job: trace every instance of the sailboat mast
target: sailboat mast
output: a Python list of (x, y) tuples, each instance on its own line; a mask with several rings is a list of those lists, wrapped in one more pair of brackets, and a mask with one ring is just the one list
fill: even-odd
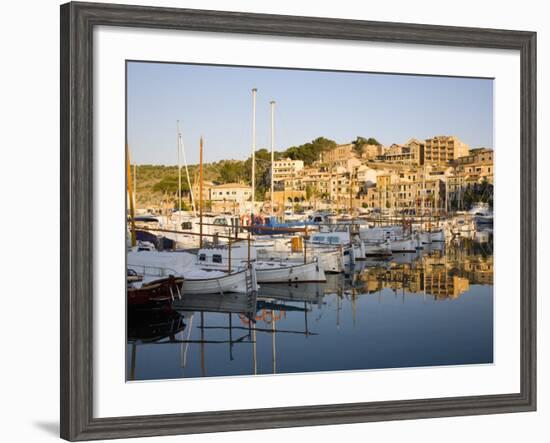
[(201, 135), (200, 140), (200, 154), (199, 177), (199, 181), (200, 179), (199, 188), (199, 222), (200, 232), (199, 230), (200, 235), (199, 240), (200, 238), (200, 246), (202, 249), (203, 243), (203, 138)]
[(130, 161), (130, 152), (129, 147), (130, 146), (126, 145), (127, 181), (127, 185), (129, 205), (130, 212), (131, 232), (131, 245), (132, 247), (136, 246), (136, 237), (135, 216), (133, 192), (133, 187), (131, 170)]
[(133, 168), (133, 191), (134, 205), (137, 206), (137, 165), (138, 164), (134, 163)]
[(271, 190), (270, 194), (271, 198), (271, 206), (270, 204), (271, 212), (272, 217), (274, 213), (274, 136), (275, 138), (274, 131), (274, 119), (275, 105), (275, 101), (270, 101), (271, 109)]
[(255, 192), (255, 162), (256, 140), (256, 100), (257, 88), (253, 88), (252, 91), (253, 106), (252, 119), (252, 150), (251, 181), (252, 191), (251, 220), (251, 224), (255, 223), (254, 222), (254, 214)]
[(180, 228), (181, 226), (181, 214), (182, 210), (181, 197), (181, 170), (180, 149), (181, 151), (180, 144), (180, 139), (179, 120), (177, 120), (177, 151), (178, 173), (178, 217)]
[(188, 184), (192, 207), (194, 215), (196, 216), (196, 209), (194, 196), (190, 180), (190, 178), (187, 161), (186, 160), (185, 147), (183, 141), (182, 134), (179, 128), (179, 120), (178, 123), (178, 129), (179, 145), (181, 149), (182, 156), (185, 169), (186, 173), (187, 181)]

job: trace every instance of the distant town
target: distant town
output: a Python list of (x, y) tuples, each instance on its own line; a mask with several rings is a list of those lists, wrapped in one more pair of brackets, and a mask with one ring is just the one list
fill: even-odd
[[(487, 147), (472, 148), (456, 136), (442, 135), (423, 140), (412, 138), (404, 143), (384, 146), (374, 138), (358, 137), (350, 143), (342, 144), (321, 137), (298, 147), (292, 147), (282, 152), (275, 152), (271, 164), (271, 153), (266, 149), (256, 150), (255, 199), (254, 212), (280, 215), (285, 211), (330, 210), (342, 213), (377, 213), (418, 215), (426, 211), (439, 214), (470, 209), (476, 203), (483, 202), (492, 207), (494, 167), (493, 150)], [(202, 192), (205, 209), (215, 213), (231, 213), (240, 214), (251, 210), (252, 189), (250, 185), (251, 158), (245, 161), (228, 160), (206, 164)], [(178, 167), (138, 165), (134, 167), (134, 177), (137, 184), (136, 204), (140, 212), (165, 213), (178, 209)], [(198, 165), (190, 165), (186, 179), (181, 180), (182, 209), (192, 210), (199, 195)], [(273, 176), (273, 197), (271, 197), (271, 172)]]
[[(493, 199), (494, 165), (491, 82), (484, 79), (438, 79), (386, 76), (350, 76), (345, 74), (284, 72), (241, 69), (239, 77), (216, 68), (177, 67), (178, 81), (163, 97), (157, 85), (149, 87), (151, 66), (141, 66), (143, 77), (132, 89), (137, 96), (148, 90), (129, 127), (126, 149), (127, 219), (126, 243), (128, 328), (127, 371), (129, 380), (285, 373), (493, 363)], [(397, 112), (395, 102), (405, 103), (404, 95), (421, 99), (423, 113), (417, 121)], [(442, 94), (458, 97), (465, 93), (477, 98), (475, 107), (469, 97), (458, 106), (434, 106), (433, 98)], [(251, 115), (245, 100), (247, 84), (262, 84), (259, 126), (257, 120), (257, 88), (251, 88)], [(284, 105), (280, 131), (275, 122), (275, 100), (269, 100), (270, 122), (267, 126), (267, 97), (276, 97)], [(213, 99), (204, 115), (187, 110), (196, 95), (197, 103)], [(151, 99), (155, 95), (167, 115), (151, 120)], [(361, 95), (374, 103), (366, 116), (348, 105), (362, 102)], [(201, 73), (208, 73), (208, 83), (217, 87), (195, 95)], [(175, 120), (175, 134), (164, 123), (177, 115), (186, 116), (184, 121)], [(327, 107), (322, 116), (310, 111), (315, 105)], [(173, 92), (183, 85), (186, 93), (176, 100)], [(303, 76), (316, 83), (303, 90)], [(319, 87), (331, 88), (326, 94), (318, 94)], [(416, 94), (419, 85), (429, 97)], [(138, 164), (142, 158), (157, 164)], [(225, 105), (216, 107), (221, 96)]]

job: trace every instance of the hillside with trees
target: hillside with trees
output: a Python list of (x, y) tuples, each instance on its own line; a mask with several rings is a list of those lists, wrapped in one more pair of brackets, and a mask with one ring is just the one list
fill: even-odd
[[(147, 207), (159, 207), (163, 203), (177, 207), (178, 182), (178, 166), (150, 165), (138, 165), (136, 169), (137, 187), (137, 206), (142, 208)], [(236, 160), (223, 160), (203, 165), (204, 180), (218, 184), (229, 183), (251, 183), (251, 156), (244, 161)], [(294, 160), (302, 160), (307, 167), (319, 159), (321, 153), (329, 151), (338, 145), (335, 141), (321, 136), (311, 141), (297, 146), (292, 146), (283, 151), (278, 151), (274, 153), (275, 160), (290, 158)], [(271, 152), (266, 149), (258, 149), (256, 153), (256, 198), (261, 201), (265, 193), (270, 187), (270, 176)], [(181, 206), (186, 207), (189, 200), (189, 187), (184, 167), (182, 167), (182, 179), (181, 188), (184, 204)], [(199, 179), (199, 165), (189, 165), (188, 169), (192, 187)], [(353, 143), (361, 143), (361, 146), (366, 143), (378, 142), (374, 139), (366, 139), (362, 137), (358, 137)]]

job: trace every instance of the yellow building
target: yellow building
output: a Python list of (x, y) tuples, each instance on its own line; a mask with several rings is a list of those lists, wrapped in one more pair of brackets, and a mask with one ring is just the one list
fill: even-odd
[(415, 139), (410, 139), (405, 145), (393, 144), (385, 150), (384, 154), (378, 157), (377, 160), (387, 163), (396, 163), (416, 165), (420, 165), (424, 163), (424, 143), (421, 142)]
[(382, 174), (377, 177), (376, 186), (367, 188), (366, 194), (362, 197), (364, 205), (370, 208), (378, 208), (384, 210), (396, 211), (409, 210), (413, 209), (417, 212), (424, 208), (425, 210), (432, 209), (443, 209), (445, 206), (445, 183), (438, 175), (432, 176), (428, 170), (424, 178), (424, 170), (415, 168), (411, 169), (398, 171), (393, 171), (387, 174)]
[(354, 144), (345, 144), (343, 145), (338, 145), (333, 149), (329, 151), (325, 152), (321, 154), (321, 163), (329, 164), (327, 165), (332, 168), (338, 167), (342, 167), (349, 171), (354, 167), (359, 165), (361, 162), (357, 153), (354, 149)]
[(493, 164), (493, 150), (486, 148), (476, 148), (470, 150), (468, 155), (457, 158), (454, 163), (457, 165), (461, 165), (478, 163), (483, 164)]
[[(279, 210), (286, 206), (289, 206), (295, 203), (303, 203), (306, 199), (306, 191), (287, 190), (289, 191), (274, 191), (273, 198), (274, 205), (276, 210)], [(269, 191), (267, 191), (265, 198), (268, 203), (271, 200)]]
[[(209, 181), (204, 181), (203, 184), (203, 201), (206, 201), (211, 200), (212, 189), (215, 185), (213, 182)], [(197, 182), (192, 185), (192, 191), (195, 202), (198, 208), (198, 203), (200, 199), (200, 184)]]
[(424, 147), (424, 159), (425, 163), (430, 164), (430, 163), (443, 164), (448, 163), (457, 159), (469, 155), (469, 146), (460, 140), (455, 136), (436, 136), (425, 140)]
[(373, 160), (381, 156), (385, 153), (386, 148), (382, 145), (369, 144), (365, 144), (362, 148), (362, 152), (361, 157), (363, 159), (369, 160)]

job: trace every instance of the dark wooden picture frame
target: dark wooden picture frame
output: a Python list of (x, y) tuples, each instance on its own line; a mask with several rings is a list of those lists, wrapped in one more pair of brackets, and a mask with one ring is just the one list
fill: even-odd
[[(87, 3), (69, 3), (61, 6), (61, 273), (61, 437), (70, 441), (83, 440), (258, 429), (466, 415), (532, 411), (536, 409), (536, 33), (531, 32), (303, 17)], [(521, 58), (521, 258), (521, 352), (521, 393), (492, 395), (262, 409), (145, 416), (93, 418), (93, 238), (94, 210), (93, 205), (92, 80), (93, 28), (100, 25), (129, 27), (222, 32), (315, 38), (355, 40), (518, 50)]]

